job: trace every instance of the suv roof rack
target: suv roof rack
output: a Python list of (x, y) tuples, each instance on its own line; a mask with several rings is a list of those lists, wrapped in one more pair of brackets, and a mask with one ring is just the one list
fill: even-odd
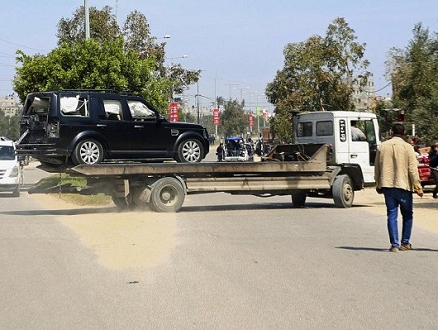
[(118, 94), (121, 93), (117, 90), (113, 89), (83, 89), (79, 88), (77, 89), (62, 89), (59, 91), (68, 91), (85, 92), (92, 92), (109, 93), (114, 93)]
[(130, 91), (122, 91), (114, 89), (88, 89), (78, 88), (74, 88), (72, 89), (68, 89), (50, 90), (35, 92), (36, 93), (45, 93), (66, 92), (82, 92), (103, 93), (108, 93), (124, 95), (131, 96), (135, 96), (136, 94)]

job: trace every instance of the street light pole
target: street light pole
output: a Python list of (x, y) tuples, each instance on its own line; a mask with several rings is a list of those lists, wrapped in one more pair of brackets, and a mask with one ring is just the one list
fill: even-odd
[(89, 17), (89, 13), (88, 0), (84, 0), (85, 18), (85, 39), (90, 39), (90, 28)]

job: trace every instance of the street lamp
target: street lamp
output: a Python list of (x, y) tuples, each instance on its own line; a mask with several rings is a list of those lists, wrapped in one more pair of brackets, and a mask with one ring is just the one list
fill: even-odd
[(167, 57), (164, 59), (169, 60), (171, 61), (171, 66), (170, 67), (174, 66), (173, 65), (173, 62), (172, 62), (174, 59), (186, 58), (189, 56), (187, 55), (181, 55), (183, 56), (171, 57)]

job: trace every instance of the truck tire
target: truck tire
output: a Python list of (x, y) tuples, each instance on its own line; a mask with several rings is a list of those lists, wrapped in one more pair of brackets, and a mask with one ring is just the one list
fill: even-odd
[(197, 139), (192, 138), (185, 140), (178, 145), (177, 152), (176, 160), (179, 162), (190, 163), (194, 163), (199, 162), (203, 159), (204, 155), (204, 151), (201, 142)]
[(86, 139), (79, 142), (74, 149), (72, 156), (72, 160), (75, 165), (84, 164), (99, 164), (103, 159), (103, 148), (101, 144), (97, 141), (93, 139)]
[(113, 195), (111, 196), (112, 200), (116, 206), (119, 210), (128, 210), (133, 209), (135, 205), (132, 200), (131, 195), (129, 195), (126, 197), (120, 197)]
[(350, 176), (343, 174), (345, 175), (340, 175), (335, 178), (332, 189), (332, 194), (335, 205), (342, 208), (348, 208), (352, 206), (354, 198), (354, 190), (352, 186)]
[(160, 212), (177, 212), (181, 208), (183, 204), (185, 199), (185, 195), (184, 190), (180, 181), (174, 178), (169, 177), (165, 177), (160, 179), (155, 182), (152, 188), (151, 194), (150, 205), (155, 211)]
[(304, 207), (307, 195), (306, 191), (302, 190), (294, 190), (291, 195), (292, 199), (292, 203), (294, 208), (300, 208)]

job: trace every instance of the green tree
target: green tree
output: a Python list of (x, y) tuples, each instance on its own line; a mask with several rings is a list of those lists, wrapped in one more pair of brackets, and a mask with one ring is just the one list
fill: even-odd
[(165, 67), (165, 43), (157, 43), (155, 37), (151, 36), (149, 25), (144, 15), (136, 11), (129, 14), (123, 27), (123, 32), (118, 26), (115, 18), (111, 13), (111, 7), (105, 6), (102, 11), (90, 6), (90, 40), (85, 40), (84, 23), (84, 7), (77, 8), (71, 19), (62, 18), (58, 25), (58, 47), (53, 50), (46, 56), (39, 54), (32, 56), (27, 55), (21, 50), (17, 50), (17, 62), (21, 64), (14, 80), (14, 88), (22, 102), (28, 93), (37, 90), (42, 90), (66, 88), (86, 88), (128, 90), (145, 97), (159, 109), (163, 114), (167, 114), (167, 103), (172, 97), (174, 93), (181, 93), (186, 87), (198, 81), (200, 70), (186, 70), (180, 64), (169, 68)]
[[(99, 10), (95, 7), (90, 7), (89, 10), (90, 38), (100, 43), (101, 42), (113, 40), (117, 39), (121, 34), (121, 32), (115, 17), (111, 14), (112, 8), (106, 5), (102, 10)], [(61, 18), (58, 24), (58, 33), (57, 31), (58, 45), (60, 46), (64, 43), (71, 45), (78, 41), (85, 40), (85, 10), (84, 6), (80, 6), (74, 13), (72, 18)]]
[(137, 53), (130, 50), (125, 53), (123, 37), (119, 37), (117, 40), (99, 43), (91, 39), (74, 42), (71, 46), (65, 43), (51, 51), (47, 56), (37, 55), (31, 56), (25, 55), (22, 51), (18, 51), (17, 61), (22, 65), (16, 69), (16, 75), (13, 82), (15, 90), (23, 102), (27, 94), (36, 90), (49, 90), (81, 88), (86, 89), (105, 89), (128, 90), (141, 95), (149, 100), (166, 114), (167, 108), (167, 95), (162, 94), (161, 90), (168, 89), (169, 81), (162, 78), (152, 76), (155, 65), (154, 59), (140, 59)]
[(20, 135), (19, 128), (19, 122), (20, 118), (17, 116), (6, 116), (3, 110), (0, 110), (0, 136), (4, 136), (14, 141), (18, 139)]
[(245, 135), (247, 131), (248, 123), (248, 117), (244, 111), (244, 102), (239, 103), (237, 100), (230, 100), (224, 102), (224, 110), (220, 116), (220, 124), (221, 132), (225, 137), (230, 136), (236, 136)]
[[(285, 58), (283, 69), (278, 71), (273, 81), (268, 84), (265, 94), (270, 102), (275, 105), (275, 117), (271, 122), (271, 126), (281, 141), (290, 143), (292, 130), (291, 111), (342, 110), (354, 110), (354, 104), (352, 98), (352, 79), (354, 70), (363, 72), (369, 64), (367, 60), (362, 60), (365, 49), (365, 44), (361, 44), (355, 41), (357, 39), (354, 32), (343, 18), (338, 18), (328, 27), (325, 37), (313, 36), (303, 42), (286, 44), (283, 54)], [(364, 72), (360, 83), (365, 85), (368, 73)]]
[(391, 49), (387, 63), (387, 72), (391, 79), (393, 90), (393, 96), (394, 106), (404, 111), (405, 115), (405, 123), (408, 130), (415, 123), (416, 132), (420, 133), (423, 142), (429, 144), (438, 139), (438, 122), (434, 119), (438, 117), (438, 77), (436, 73), (438, 69), (438, 37), (437, 33), (431, 34), (428, 29), (423, 28), (421, 24), (416, 24), (413, 30), (413, 37), (408, 46), (404, 49)]

